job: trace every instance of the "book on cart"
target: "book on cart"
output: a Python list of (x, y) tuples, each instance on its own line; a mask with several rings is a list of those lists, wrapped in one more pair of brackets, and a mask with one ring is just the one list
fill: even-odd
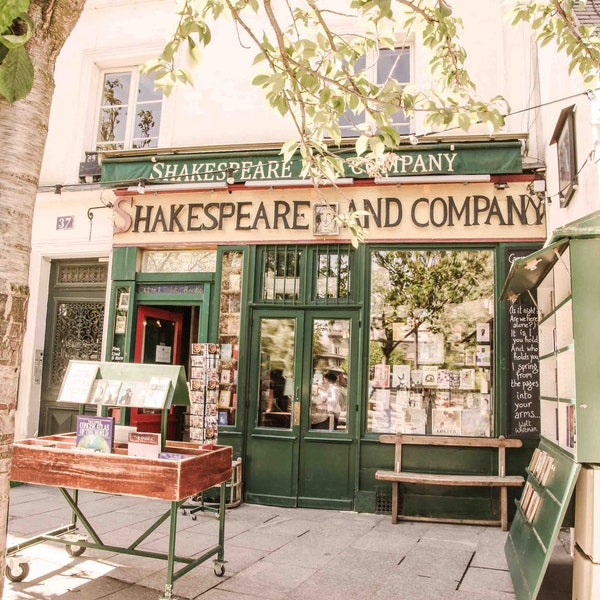
[(112, 452), (114, 437), (114, 418), (94, 415), (78, 415), (76, 423), (76, 437), (75, 446), (78, 450), (95, 452), (108, 453)]
[(150, 458), (158, 458), (161, 451), (161, 433), (134, 431), (129, 433), (128, 448), (128, 455), (130, 456)]

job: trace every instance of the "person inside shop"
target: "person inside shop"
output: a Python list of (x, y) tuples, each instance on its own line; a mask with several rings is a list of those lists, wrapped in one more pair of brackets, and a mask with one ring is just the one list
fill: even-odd
[(337, 429), (341, 410), (340, 401), (340, 391), (338, 383), (338, 377), (336, 373), (332, 371), (327, 371), (323, 377), (317, 388), (317, 393), (312, 396), (311, 403), (311, 429), (318, 429), (333, 430)]

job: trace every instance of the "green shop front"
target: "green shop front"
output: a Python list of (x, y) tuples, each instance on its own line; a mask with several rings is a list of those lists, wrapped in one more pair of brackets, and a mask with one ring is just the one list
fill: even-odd
[[(386, 177), (375, 178), (354, 166), (338, 182), (315, 189), (299, 177), (299, 163), (284, 164), (275, 148), (230, 151), (188, 149), (108, 153), (103, 159), (103, 184), (115, 192), (111, 298), (105, 361), (183, 364), (198, 407), (169, 414), (169, 436), (203, 443), (217, 438), (243, 460), (243, 501), (274, 505), (386, 512), (389, 508), (391, 490), (374, 479), (375, 470), (393, 465), (393, 449), (378, 442), (379, 434), (395, 432), (466, 436), (513, 436), (527, 439), (523, 451), (508, 455), (508, 470), (521, 473), (539, 436), (539, 381), (528, 387), (516, 376), (517, 364), (533, 362), (538, 341), (516, 339), (528, 326), (528, 315), (513, 315), (497, 296), (512, 262), (538, 248), (546, 238), (543, 201), (529, 191), (533, 175), (522, 168), (519, 139), (452, 141), (412, 147), (395, 153)], [(407, 493), (404, 511), (430, 515), (487, 514), (496, 510), (496, 501), (489, 490), (442, 490)], [(484, 450), (427, 452), (415, 447), (412, 464), (438, 471), (493, 469), (494, 458)], [(125, 408), (119, 416), (140, 429), (153, 429), (158, 418), (153, 412)], [(199, 379), (208, 352), (217, 352), (219, 370), (207, 379)], [(364, 242), (354, 243), (347, 215), (353, 213), (362, 227)]]

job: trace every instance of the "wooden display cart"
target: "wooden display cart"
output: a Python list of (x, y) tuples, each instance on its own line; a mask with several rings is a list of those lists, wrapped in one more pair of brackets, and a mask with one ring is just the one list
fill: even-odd
[[(7, 575), (11, 580), (22, 581), (29, 571), (28, 563), (16, 558), (17, 553), (28, 547), (47, 541), (65, 544), (67, 552), (74, 556), (80, 555), (88, 548), (167, 560), (167, 574), (165, 592), (160, 598), (166, 600), (173, 598), (173, 582), (200, 564), (213, 557), (215, 575), (224, 575), (224, 523), (226, 507), (226, 483), (232, 476), (232, 447), (213, 445), (204, 447), (188, 442), (164, 441), (161, 450), (179, 455), (178, 459), (136, 457), (128, 455), (127, 443), (115, 443), (111, 453), (83, 451), (76, 447), (76, 433), (21, 440), (14, 445), (11, 475), (12, 481), (58, 487), (72, 511), (72, 521), (68, 525), (33, 537), (7, 549)], [(147, 529), (127, 546), (113, 546), (104, 543), (78, 504), (78, 490), (85, 490), (163, 500), (170, 502), (169, 509)], [(219, 512), (219, 532), (217, 544), (196, 558), (183, 557), (175, 554), (177, 513), (187, 499), (207, 489), (221, 485)], [(68, 383), (74, 384), (73, 374), (77, 372), (77, 383), (81, 388), (79, 398), (90, 397), (96, 377), (92, 377), (93, 367), (71, 364), (60, 394), (69, 398)], [(146, 551), (138, 548), (159, 526), (169, 520), (169, 539), (167, 552)], [(172, 384), (165, 398), (164, 407), (169, 406), (176, 391), (184, 402), (187, 392), (187, 386), (181, 376), (180, 367), (171, 367), (171, 373), (162, 372), (161, 376), (170, 378)], [(132, 380), (142, 372), (138, 368), (154, 366), (131, 364), (131, 371), (127, 370), (128, 365), (121, 364), (118, 372)], [(78, 523), (86, 530), (87, 536), (79, 534)], [(109, 368), (103, 372), (115, 378), (115, 372)], [(86, 371), (88, 383), (83, 384), (81, 375)], [(102, 374), (99, 363), (94, 374)], [(174, 564), (178, 562), (184, 565), (176, 570)], [(88, 386), (87, 397), (82, 389)]]

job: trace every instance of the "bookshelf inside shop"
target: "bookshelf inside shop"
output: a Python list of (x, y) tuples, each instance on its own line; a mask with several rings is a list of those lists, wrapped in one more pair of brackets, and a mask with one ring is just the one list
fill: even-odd
[(534, 300), (538, 317), (541, 443), (534, 451), (527, 471), (528, 475), (507, 540), (505, 549), (518, 600), (536, 597), (573, 492), (582, 463), (600, 463), (600, 439), (597, 434), (597, 424), (600, 417), (600, 399), (597, 394), (600, 384), (600, 346), (597, 341), (600, 327), (600, 317), (597, 308), (600, 291), (600, 273), (593, 266), (600, 262), (600, 212), (594, 216), (566, 226), (555, 232), (552, 242), (537, 252), (514, 262), (500, 298), (517, 304), (523, 294)]
[(241, 310), (242, 293), (241, 288), (242, 278), (243, 256), (240, 251), (228, 251), (223, 254), (220, 299), (219, 339), (221, 354), (219, 389), (218, 395), (217, 414), (218, 426), (235, 425), (237, 408), (238, 366), (238, 354), (240, 334)]

